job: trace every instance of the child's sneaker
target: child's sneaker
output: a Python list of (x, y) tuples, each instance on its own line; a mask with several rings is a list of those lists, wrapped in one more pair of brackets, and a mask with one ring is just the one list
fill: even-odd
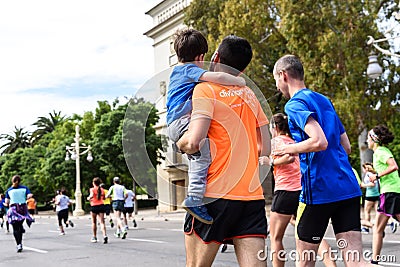
[(183, 201), (182, 206), (183, 208), (194, 217), (200, 221), (206, 224), (211, 224), (213, 223), (213, 219), (208, 213), (206, 208), (202, 202), (201, 198), (197, 198), (192, 196), (189, 196)]

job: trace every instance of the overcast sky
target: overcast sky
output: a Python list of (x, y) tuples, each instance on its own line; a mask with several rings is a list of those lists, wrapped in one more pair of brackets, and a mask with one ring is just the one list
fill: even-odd
[(0, 93), (1, 97), (0, 110), (0, 134), (13, 132), (14, 126), (30, 129), (39, 116), (46, 116), (54, 110), (61, 111), (63, 115), (81, 114), (85, 111), (94, 111), (98, 100), (111, 100), (123, 96), (132, 96), (135, 91), (153, 75), (153, 59), (152, 40), (142, 34), (153, 27), (151, 17), (144, 14), (161, 0), (22, 0), (0, 2)]

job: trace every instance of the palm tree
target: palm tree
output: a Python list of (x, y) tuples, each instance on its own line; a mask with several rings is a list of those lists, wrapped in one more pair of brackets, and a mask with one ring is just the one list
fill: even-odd
[(0, 135), (0, 139), (4, 142), (0, 147), (1, 155), (8, 154), (10, 154), (14, 152), (19, 148), (24, 148), (31, 147), (30, 137), (30, 133), (27, 131), (25, 131), (23, 127), (19, 128), (15, 126), (15, 129), (13, 134), (12, 135), (8, 134), (2, 134)]
[(65, 116), (61, 116), (61, 111), (57, 112), (53, 110), (53, 113), (49, 113), (49, 117), (38, 117), (38, 120), (32, 124), (38, 128), (32, 133), (32, 144), (34, 144), (39, 140), (46, 134), (54, 131), (57, 125), (62, 124), (65, 120)]

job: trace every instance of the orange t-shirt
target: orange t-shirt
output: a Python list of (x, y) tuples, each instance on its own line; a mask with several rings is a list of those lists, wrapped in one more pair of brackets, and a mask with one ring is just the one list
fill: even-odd
[(36, 209), (36, 202), (34, 198), (30, 198), (26, 201), (27, 203), (27, 209)]
[(227, 86), (211, 83), (204, 82), (197, 85), (194, 89), (192, 103), (193, 101), (192, 119), (198, 116), (205, 116), (212, 119), (209, 127), (208, 136), (210, 140), (210, 146), (212, 161), (208, 171), (207, 183), (205, 195), (207, 197), (229, 199), (234, 200), (255, 200), (264, 199), (263, 193), (259, 177), (258, 162), (257, 133), (256, 128), (268, 124), (269, 122), (258, 101), (253, 91), (247, 87)]
[(101, 194), (100, 199), (97, 199), (98, 188), (100, 188), (97, 186), (92, 187), (94, 188), (90, 188), (91, 191), (93, 196), (90, 200), (90, 205), (92, 206), (103, 205), (104, 203), (105, 193), (104, 195), (104, 190), (105, 189), (101, 188)]
[[(302, 189), (301, 184), (301, 173), (300, 168), (299, 157), (297, 154), (295, 157), (295, 161), (289, 164), (281, 165), (274, 165), (274, 172), (275, 186), (274, 190), (297, 191)], [(284, 144), (290, 144), (295, 141), (288, 136), (283, 135), (279, 135), (272, 139), (272, 144), (277, 148)], [(274, 156), (274, 159), (278, 158), (278, 156)]]

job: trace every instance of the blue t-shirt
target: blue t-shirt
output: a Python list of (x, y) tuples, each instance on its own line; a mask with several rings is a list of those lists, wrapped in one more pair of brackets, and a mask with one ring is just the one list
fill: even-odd
[(306, 204), (321, 204), (334, 202), (361, 196), (361, 191), (351, 166), (348, 160), (348, 156), (340, 142), (340, 135), (346, 132), (332, 104), (329, 99), (321, 94), (314, 92), (309, 89), (303, 89), (295, 93), (285, 106), (285, 111), (288, 116), (289, 122), (289, 127), (293, 138), (296, 142), (300, 142), (309, 138), (304, 130), (307, 121), (310, 115), (318, 122), (324, 132), (328, 143), (327, 149), (323, 151), (304, 153), (299, 154), (302, 177), (302, 192), (300, 196), (300, 201)]
[(192, 93), (195, 86), (199, 81), (200, 77), (204, 74), (205, 70), (192, 63), (186, 63), (186, 64), (175, 66), (170, 76), (170, 81), (167, 94), (167, 125), (186, 114), (190, 113), (192, 109), (191, 101), (192, 97)]
[(11, 187), (7, 190), (4, 197), (10, 199), (10, 205), (13, 204), (21, 204), (26, 203), (26, 199), (27, 195), (31, 193), (29, 189), (25, 186), (19, 185), (17, 188)]

